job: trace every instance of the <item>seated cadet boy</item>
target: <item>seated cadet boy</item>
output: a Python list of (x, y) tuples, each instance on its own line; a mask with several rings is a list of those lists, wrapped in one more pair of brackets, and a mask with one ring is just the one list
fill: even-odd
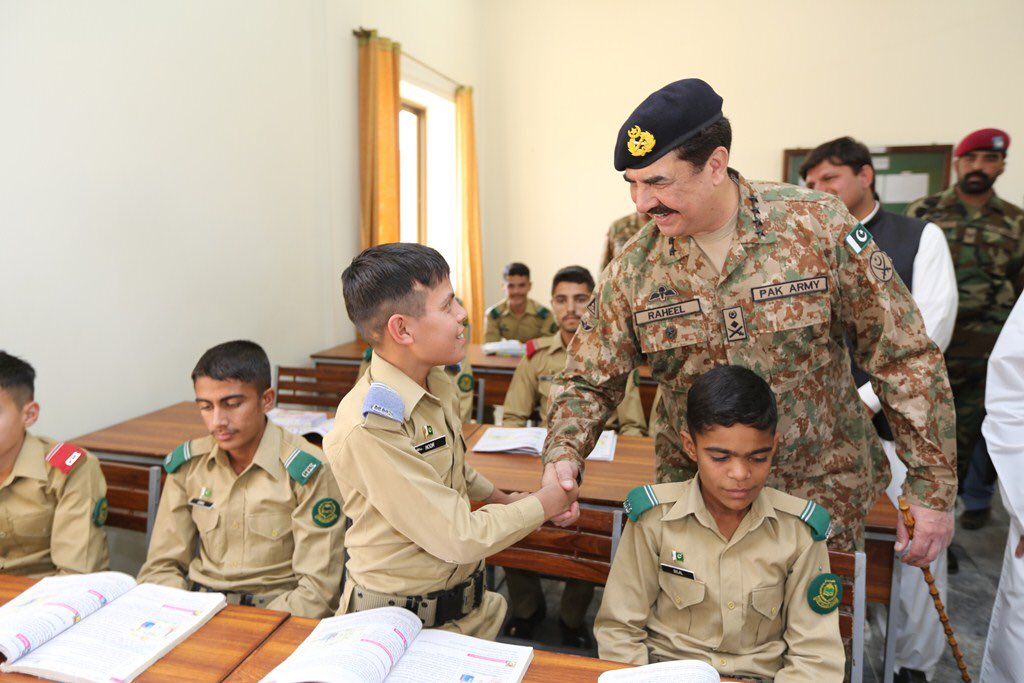
[[(542, 427), (546, 425), (551, 381), (565, 366), (567, 354), (566, 349), (577, 329), (584, 309), (593, 296), (594, 281), (589, 271), (580, 266), (569, 266), (559, 270), (553, 278), (551, 307), (560, 332), (529, 341), (526, 347), (526, 356), (517, 366), (504, 402), (502, 426), (523, 427), (538, 404)], [(504, 631), (504, 635), (531, 640), (536, 627), (546, 616), (546, 606), (540, 579), (536, 573), (527, 570), (505, 569), (511, 605), (511, 617)], [(567, 580), (562, 594), (559, 619), (562, 644), (586, 649), (592, 647), (592, 640), (584, 619), (594, 592), (594, 583), (580, 580)], [(626, 393), (614, 416), (609, 419), (608, 427), (624, 435), (646, 436), (646, 422), (635, 377), (631, 376), (626, 385)]]
[[(505, 398), (502, 422), (503, 426), (524, 427), (535, 407), (539, 406), (541, 425), (546, 427), (550, 388), (555, 375), (564, 369), (567, 356), (566, 349), (577, 329), (584, 309), (592, 297), (595, 282), (588, 270), (580, 266), (568, 266), (558, 271), (553, 279), (551, 304), (558, 333), (528, 341), (526, 347), (526, 357), (517, 366)], [(632, 373), (627, 381), (625, 395), (616, 412), (609, 420), (608, 428), (628, 436), (647, 436), (647, 425), (636, 380), (636, 373)]]
[[(426, 626), (492, 639), (498, 633), (507, 607), (502, 596), (484, 590), (484, 558), (520, 540), (546, 520), (566, 510), (578, 494), (575, 485), (568, 494), (557, 484), (544, 487), (534, 494), (505, 494), (467, 464), (455, 387), (441, 366), (459, 362), (465, 353), (465, 311), (454, 298), (447, 263), (436, 250), (418, 244), (400, 243), (371, 247), (357, 256), (342, 275), (346, 310), (362, 336), (374, 347), (369, 369), (339, 405), (334, 428), (325, 439), (325, 450), (341, 489), (345, 514), (353, 521), (345, 539), (349, 555), (346, 580), (339, 611), (346, 613), (395, 604), (415, 612)], [(473, 513), (469, 500), (487, 503)]]
[(507, 298), (486, 310), (485, 342), (495, 342), (504, 339), (510, 339), (525, 342), (535, 338), (552, 334), (559, 330), (548, 309), (527, 297), (532, 286), (529, 269), (525, 264), (513, 262), (506, 265), (503, 271), (502, 288)]
[(0, 573), (39, 578), (46, 576), (104, 571), (109, 565), (107, 538), (102, 527), (107, 515), (106, 484), (97, 459), (76, 445), (30, 434), (26, 431), (37, 421), (41, 407), (34, 399), (35, 370), (26, 362), (0, 350)]
[(269, 422), (264, 414), (274, 406), (269, 359), (261, 346), (249, 341), (231, 341), (205, 351), (192, 373), (196, 402), (210, 435), (184, 443), (165, 458), (166, 479), (146, 561), (137, 580), (179, 588), (226, 593), (229, 603), (285, 611), (301, 617), (322, 617), (332, 614), (337, 605), (343, 568), (344, 521), (341, 517), (338, 488), (331, 473), (322, 466), (322, 451), (304, 439)]
[(836, 610), (842, 595), (837, 576), (830, 574), (825, 540), (830, 529), (829, 515), (821, 506), (764, 486), (778, 445), (776, 400), (769, 386), (754, 372), (737, 366), (718, 366), (696, 379), (687, 396), (688, 433), (682, 433), (685, 452), (697, 463), (697, 477), (688, 481), (639, 487), (630, 493), (624, 506), (629, 518), (615, 557), (594, 628), (601, 659), (640, 664), (679, 659), (698, 659), (710, 664), (723, 675), (758, 681), (827, 683), (843, 681), (845, 659)]

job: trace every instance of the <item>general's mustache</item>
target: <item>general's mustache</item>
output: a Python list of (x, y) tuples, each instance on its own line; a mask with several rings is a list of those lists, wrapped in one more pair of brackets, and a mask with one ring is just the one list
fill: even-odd
[(652, 209), (647, 211), (648, 215), (666, 215), (671, 213), (675, 213), (675, 211), (661, 204)]

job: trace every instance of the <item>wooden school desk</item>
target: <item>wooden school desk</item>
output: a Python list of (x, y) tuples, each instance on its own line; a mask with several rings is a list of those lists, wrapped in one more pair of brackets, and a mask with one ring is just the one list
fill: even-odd
[[(317, 625), (318, 620), (292, 617), (253, 653), (226, 679), (226, 683), (256, 683), (292, 653)], [(533, 659), (524, 678), (525, 683), (548, 683), (555, 681), (562, 683), (593, 683), (605, 671), (627, 668), (632, 666), (602, 660), (535, 649)], [(723, 677), (723, 681), (735, 680)]]
[(167, 407), (72, 439), (73, 443), (90, 451), (99, 458), (145, 465), (161, 464), (164, 457), (184, 441), (209, 435), (194, 401), (183, 401)]
[[(481, 344), (467, 344), (467, 358), (472, 365), (474, 374), (477, 378), (485, 380), (485, 405), (503, 405), (515, 369), (518, 365), (520, 358), (485, 354)], [(311, 354), (311, 357), (317, 366), (324, 364), (347, 365), (359, 366), (367, 344), (357, 341), (351, 341)], [(657, 385), (651, 377), (650, 370), (646, 365), (640, 368), (640, 392), (645, 414), (649, 416)], [(355, 373), (351, 379), (355, 382)]]
[[(188, 638), (161, 658), (134, 680), (140, 683), (220, 683), (288, 619), (288, 613), (255, 608), (228, 605)], [(0, 604), (4, 604), (33, 584), (37, 580), (0, 574)], [(0, 674), (0, 683), (29, 682), (37, 683), (43, 679), (22, 674)]]

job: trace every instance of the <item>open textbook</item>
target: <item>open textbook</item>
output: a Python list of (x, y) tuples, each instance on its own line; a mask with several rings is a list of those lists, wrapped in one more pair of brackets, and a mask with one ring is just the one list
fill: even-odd
[(647, 665), (629, 669), (623, 669), (605, 672), (599, 676), (598, 683), (719, 683), (721, 678), (718, 672), (712, 667), (704, 662), (696, 660), (678, 660)]
[(278, 408), (274, 408), (266, 414), (269, 420), (283, 429), (302, 436), (315, 434), (322, 438), (328, 434), (333, 427), (335, 420), (323, 412), (294, 410)]
[(87, 574), (44, 578), (0, 608), (0, 652), (5, 658), (0, 671), (24, 673), (70, 683), (107, 683), (114, 681), (128, 683), (176, 645), (195, 631), (226, 605), (224, 595), (217, 593), (196, 593), (150, 584), (137, 585), (132, 577), (116, 572)]
[(411, 612), (397, 607), (385, 607), (324, 619), (287, 659), (269, 673), (260, 683), (420, 683), (424, 681), (473, 681), (477, 683), (520, 683), (533, 656), (533, 648), (499, 643), (436, 629), (423, 630), (419, 618)]
[[(526, 454), (539, 456), (542, 452), (547, 433), (547, 429), (539, 427), (517, 428), (504, 428), (489, 427), (471, 450), (478, 452), (497, 452)], [(599, 438), (593, 450), (588, 457), (588, 461), (612, 461), (617, 441), (617, 436), (615, 432), (610, 430), (604, 430)]]

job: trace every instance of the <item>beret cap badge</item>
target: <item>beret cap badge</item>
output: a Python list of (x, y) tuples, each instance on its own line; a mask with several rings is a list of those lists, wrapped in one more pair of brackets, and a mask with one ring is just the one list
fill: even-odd
[(628, 150), (631, 155), (636, 157), (643, 156), (652, 151), (656, 142), (654, 137), (650, 132), (641, 130), (638, 125), (635, 125), (627, 131), (628, 140), (627, 145)]

